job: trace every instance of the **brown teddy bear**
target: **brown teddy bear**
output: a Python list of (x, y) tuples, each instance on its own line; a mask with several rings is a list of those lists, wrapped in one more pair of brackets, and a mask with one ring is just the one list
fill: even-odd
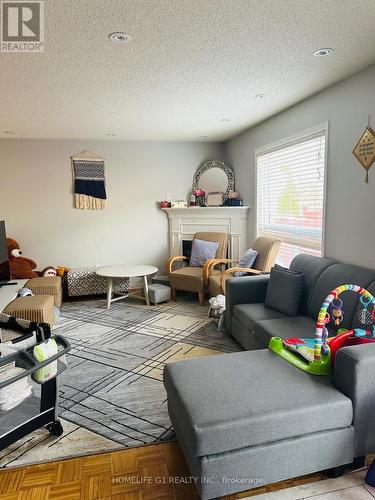
[(13, 239), (7, 237), (7, 244), (10, 272), (12, 279), (28, 279), (34, 278), (39, 276), (36, 272), (32, 271), (38, 266), (33, 260), (26, 258), (22, 257), (22, 252), (18, 243)]

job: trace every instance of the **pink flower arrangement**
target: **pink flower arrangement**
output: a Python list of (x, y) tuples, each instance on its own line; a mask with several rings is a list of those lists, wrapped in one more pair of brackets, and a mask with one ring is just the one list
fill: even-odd
[(193, 191), (193, 195), (195, 196), (197, 206), (204, 206), (205, 204), (205, 197), (206, 193), (203, 189), (199, 188), (197, 188)]
[(198, 188), (193, 191), (193, 194), (198, 197), (203, 197), (207, 194), (206, 193), (203, 189), (199, 188)]

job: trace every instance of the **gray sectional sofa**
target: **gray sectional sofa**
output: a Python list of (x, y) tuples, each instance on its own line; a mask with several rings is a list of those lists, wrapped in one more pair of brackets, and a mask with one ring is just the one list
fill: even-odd
[[(320, 308), (327, 294), (337, 286), (348, 283), (360, 285), (375, 293), (375, 270), (353, 265), (344, 264), (330, 259), (321, 258), (300, 254), (292, 261), (290, 268), (304, 273), (304, 289), (298, 315), (293, 317), (287, 316), (265, 306), (264, 301), (270, 276), (246, 277), (228, 282), (226, 293), (227, 303), (226, 317), (227, 327), (232, 336), (247, 350), (260, 349), (267, 347), (271, 336), (277, 336), (284, 338), (297, 336), (305, 338), (314, 337), (316, 320)], [(360, 327), (359, 321), (356, 316), (359, 308), (357, 294), (346, 294), (344, 301), (344, 320), (338, 328)], [(280, 290), (280, 301), (283, 301), (283, 290)], [(336, 334), (331, 327), (330, 335)]]
[[(226, 287), (227, 307), (227, 324), (230, 332), (248, 351), (189, 360), (167, 364), (164, 371), (164, 382), (167, 392), (170, 417), (199, 493), (204, 500), (301, 475), (327, 469), (344, 470), (345, 466), (375, 450), (375, 344), (345, 347), (337, 352), (333, 376), (314, 376), (302, 371), (285, 361), (267, 348), (269, 338), (274, 335), (285, 337), (295, 336), (310, 337), (314, 335), (316, 315), (326, 295), (336, 286), (346, 283), (358, 284), (375, 293), (375, 271), (326, 259), (300, 255), (293, 260), (291, 267), (304, 273), (304, 292), (297, 317), (289, 317), (265, 307), (264, 303), (269, 277), (265, 276), (228, 279)], [(353, 294), (347, 294), (345, 301), (344, 327), (357, 326), (358, 298)]]

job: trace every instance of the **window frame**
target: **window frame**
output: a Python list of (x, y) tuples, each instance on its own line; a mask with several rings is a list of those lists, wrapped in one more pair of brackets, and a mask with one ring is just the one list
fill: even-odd
[(323, 204), (322, 227), (322, 253), (321, 257), (325, 257), (326, 253), (326, 226), (327, 204), (327, 191), (328, 169), (329, 141), (329, 121), (326, 121), (297, 133), (287, 137), (279, 139), (255, 149), (255, 187), (254, 185), (255, 199), (254, 215), (255, 225), (255, 232), (256, 238), (260, 236), (258, 233), (258, 194), (257, 190), (258, 186), (258, 156), (290, 146), (294, 143), (302, 142), (310, 137), (323, 132), (325, 137), (324, 177), (323, 182)]

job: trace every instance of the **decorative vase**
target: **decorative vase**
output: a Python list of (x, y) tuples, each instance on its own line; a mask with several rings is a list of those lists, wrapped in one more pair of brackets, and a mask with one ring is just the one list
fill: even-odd
[(205, 205), (205, 196), (196, 196), (196, 205), (200, 207), (204, 207)]

